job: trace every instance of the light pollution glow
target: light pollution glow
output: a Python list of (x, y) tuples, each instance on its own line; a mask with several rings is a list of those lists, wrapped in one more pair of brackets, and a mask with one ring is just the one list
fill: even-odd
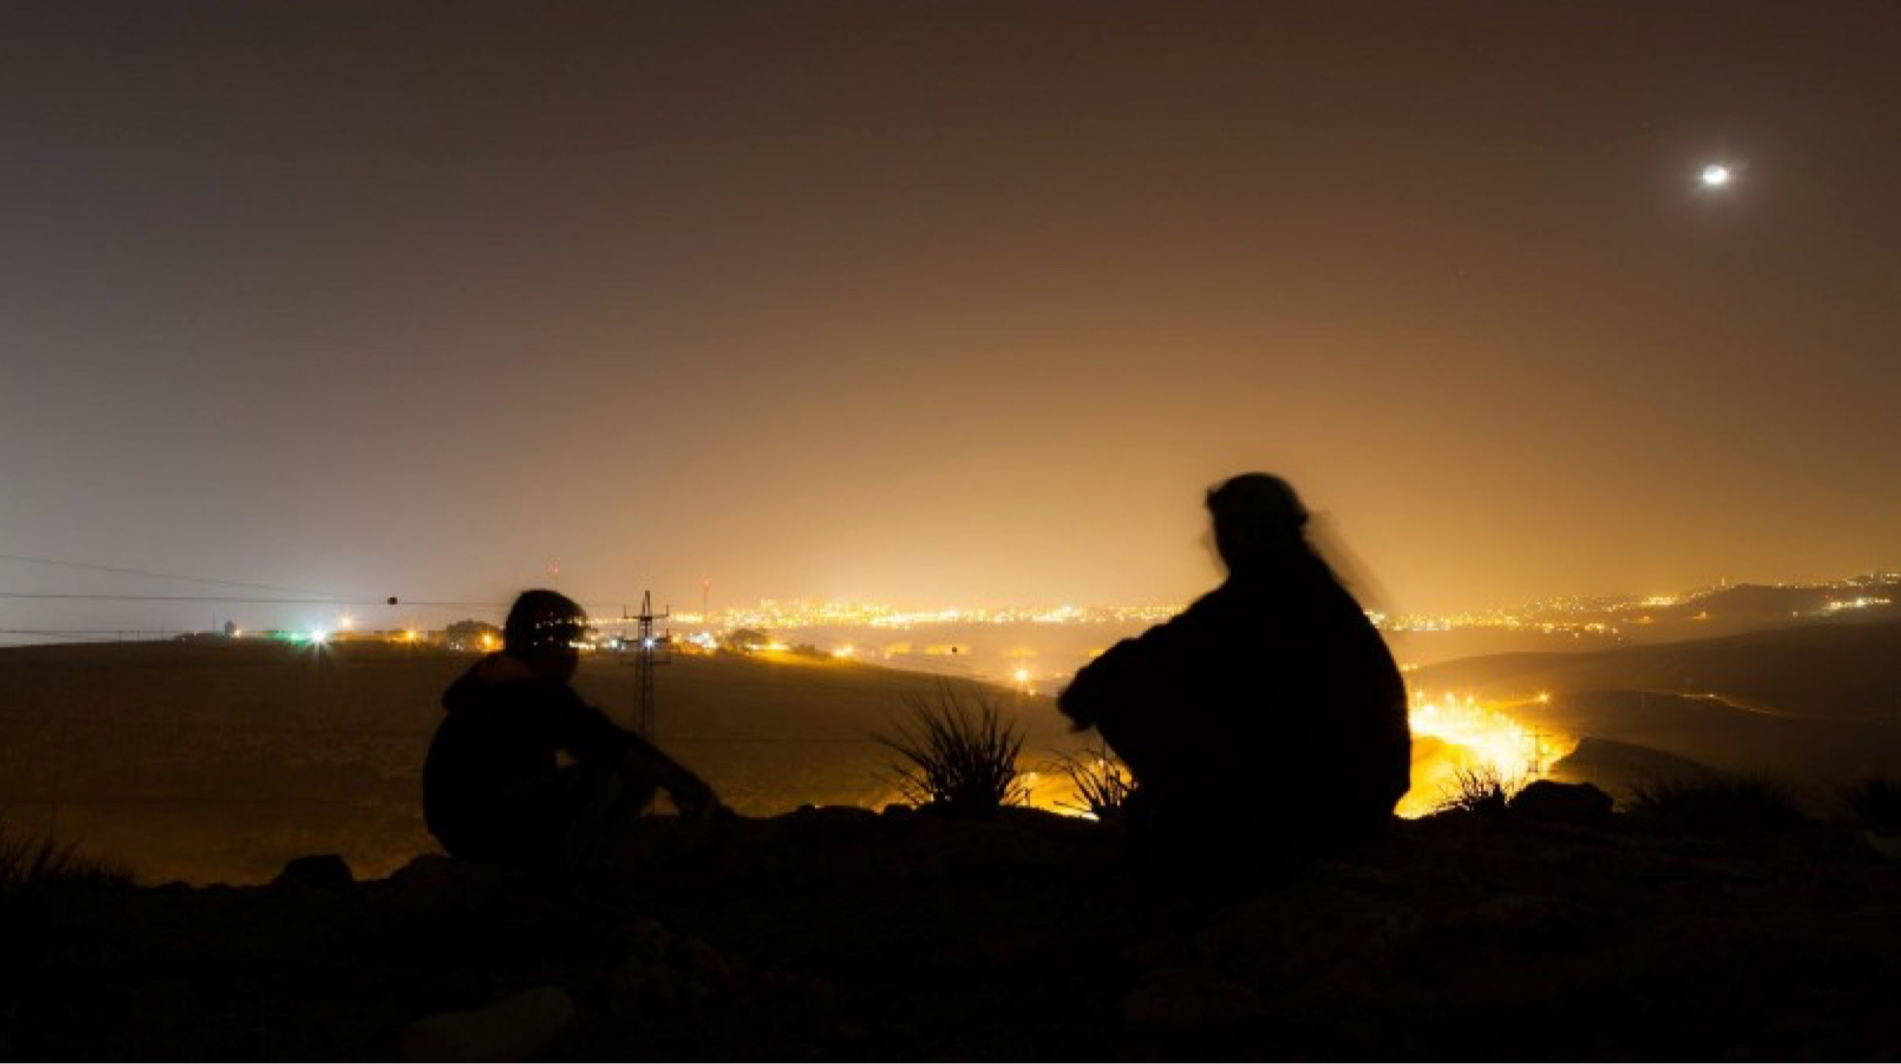
[[(1549, 777), (1553, 765), (1576, 750), (1580, 740), (1577, 736), (1529, 727), (1509, 714), (1508, 709), (1531, 702), (1548, 703), (1549, 695), (1518, 702), (1489, 703), (1472, 696), (1448, 692), (1436, 697), (1414, 691), (1409, 717), (1416, 747), (1409, 792), (1400, 801), (1395, 814), (1405, 818), (1418, 818), (1439, 810), (1460, 791), (1460, 773), (1497, 778), (1510, 793), (1537, 779)], [(1059, 773), (1030, 771), (1025, 774), (1029, 805), (1065, 815), (1078, 815), (1082, 803), (1070, 781)], [(1421, 738), (1437, 740), (1423, 757), (1419, 756)]]

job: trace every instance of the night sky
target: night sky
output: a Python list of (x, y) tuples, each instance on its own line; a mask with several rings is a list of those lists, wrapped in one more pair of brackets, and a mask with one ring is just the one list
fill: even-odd
[[(1673, 591), (1715, 581), (1820, 579), (1901, 566), (1901, 60), (1901, 5), (1873, 2), (1202, 4), (1169, 3), (109, 4), (46, 1), (0, 12), (0, 553), (404, 599), (492, 601), (549, 582), (590, 604), (655, 598), (693, 609), (710, 577), (715, 607), (806, 595), (931, 606), (1184, 601), (1213, 583), (1200, 495), (1213, 481), (1250, 468), (1283, 473), (1336, 528), (1399, 611), (1502, 605), (1551, 594)], [(295, 608), (6, 600), (0, 618), (13, 624), (304, 622)], [(0, 561), (0, 589), (216, 593), (217, 589)], [(1698, 186), (1709, 162), (1735, 167), (1728, 188)]]

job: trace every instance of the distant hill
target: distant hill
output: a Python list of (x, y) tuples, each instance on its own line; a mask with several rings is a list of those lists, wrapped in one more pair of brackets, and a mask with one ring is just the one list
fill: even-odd
[(1512, 715), (1552, 730), (1646, 747), (1722, 769), (1844, 780), (1875, 773), (1901, 774), (1901, 621), (1852, 625), (1821, 624), (1712, 639), (1580, 653), (1510, 654), (1460, 660), (1418, 670), (1408, 675), (1415, 690), (1469, 692), (1486, 701), (1512, 703)]
[(1661, 782), (1688, 782), (1709, 777), (1715, 774), (1708, 766), (1645, 746), (1586, 737), (1573, 752), (1552, 765), (1550, 777), (1563, 782), (1589, 782), (1622, 799), (1627, 799), (1640, 787)]
[(1600, 620), (1618, 630), (1620, 638), (1637, 643), (1674, 642), (1793, 627), (1811, 626), (1822, 620), (1833, 623), (1880, 623), (1901, 620), (1901, 583), (1879, 578), (1861, 578), (1852, 582), (1818, 585), (1776, 585), (1742, 584), (1686, 593), (1669, 602), (1605, 601), (1583, 611), (1546, 614), (1532, 610), (1526, 619)]
[(1463, 659), (1417, 670), (1410, 679), (1415, 687), (1468, 689), (1502, 697), (1529, 697), (1539, 692), (1616, 689), (1714, 695), (1764, 711), (1814, 717), (1901, 719), (1901, 621), (1850, 625), (1822, 624), (1657, 645), (1617, 647), (1593, 652), (1512, 654)]
[(1867, 576), (1821, 585), (1771, 585), (1741, 584), (1653, 598), (1629, 596), (1538, 601), (1508, 610), (1493, 611), (1485, 623), (1456, 623), (1443, 627), (1403, 627), (1385, 632), (1397, 659), (1408, 665), (1437, 666), (1460, 658), (1512, 653), (1592, 651), (1617, 646), (1674, 643), (1823, 624), (1851, 625), (1901, 622), (1901, 580), (1889, 575)]

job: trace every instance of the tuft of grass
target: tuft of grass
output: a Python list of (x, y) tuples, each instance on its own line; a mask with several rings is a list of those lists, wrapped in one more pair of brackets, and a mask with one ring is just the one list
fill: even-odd
[(1845, 789), (1843, 797), (1848, 807), (1858, 822), (1869, 828), (1893, 830), (1901, 827), (1901, 779), (1874, 777)]
[(1079, 753), (1059, 755), (1051, 761), (1051, 770), (1070, 780), (1079, 801), (1058, 803), (1061, 807), (1093, 816), (1097, 820), (1108, 821), (1120, 818), (1125, 804), (1135, 787), (1134, 778), (1123, 763), (1108, 749), (1106, 742), (1099, 741), (1095, 747), (1087, 748)]
[(1726, 776), (1707, 779), (1655, 781), (1635, 787), (1626, 811), (1634, 817), (1673, 829), (1712, 834), (1746, 833), (1790, 827), (1806, 819), (1793, 792), (1780, 782), (1757, 776)]
[(982, 694), (966, 697), (947, 685), (939, 688), (933, 697), (907, 696), (910, 720), (897, 726), (895, 736), (876, 735), (876, 740), (901, 758), (893, 767), (894, 782), (906, 801), (961, 816), (984, 816), (1005, 806), (1025, 804), (1029, 795), (1017, 763), (1025, 737), (1017, 727), (1004, 722), (999, 702)]
[(123, 885), (131, 883), (131, 870), (114, 863), (83, 857), (77, 854), (76, 845), (58, 843), (50, 834), (32, 838), (9, 835), (4, 827), (0, 825), (0, 890), (12, 890), (26, 887)]
[(1493, 763), (1481, 766), (1456, 770), (1453, 785), (1442, 788), (1442, 802), (1433, 810), (1438, 813), (1461, 812), (1485, 815), (1496, 815), (1505, 812), (1510, 799), (1523, 785), (1522, 781), (1507, 779)]

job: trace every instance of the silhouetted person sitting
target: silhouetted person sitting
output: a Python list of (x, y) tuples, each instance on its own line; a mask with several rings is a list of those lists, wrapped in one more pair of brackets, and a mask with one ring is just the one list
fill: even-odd
[[(613, 724), (599, 709), (586, 705), (570, 685), (580, 660), (574, 644), (586, 630), (586, 616), (577, 603), (553, 591), (531, 589), (517, 598), (504, 625), (504, 650), (486, 656), (452, 684), (442, 699), (448, 715), (435, 734), (423, 772), (425, 822), (444, 848), (457, 857), (537, 868), (570, 867), (595, 861), (616, 832), (664, 790), (683, 816), (701, 816), (720, 808), (709, 786), (635, 733)], [(565, 751), (575, 762), (562, 768), (558, 756)]]
[(1229, 572), (1228, 580), (1171, 621), (1116, 645), (1078, 673), (1058, 704), (1079, 730), (1094, 725), (1135, 775), (1139, 790), (1128, 816), (1133, 840), (1164, 857), (1206, 857), (1208, 848), (1236, 848), (1267, 860), (1369, 838), (1382, 832), (1410, 781), (1410, 739), (1405, 686), (1390, 653), (1362, 609), (1306, 540), (1307, 513), (1290, 486), (1277, 477), (1252, 472), (1234, 478), (1207, 493), (1217, 549)]

